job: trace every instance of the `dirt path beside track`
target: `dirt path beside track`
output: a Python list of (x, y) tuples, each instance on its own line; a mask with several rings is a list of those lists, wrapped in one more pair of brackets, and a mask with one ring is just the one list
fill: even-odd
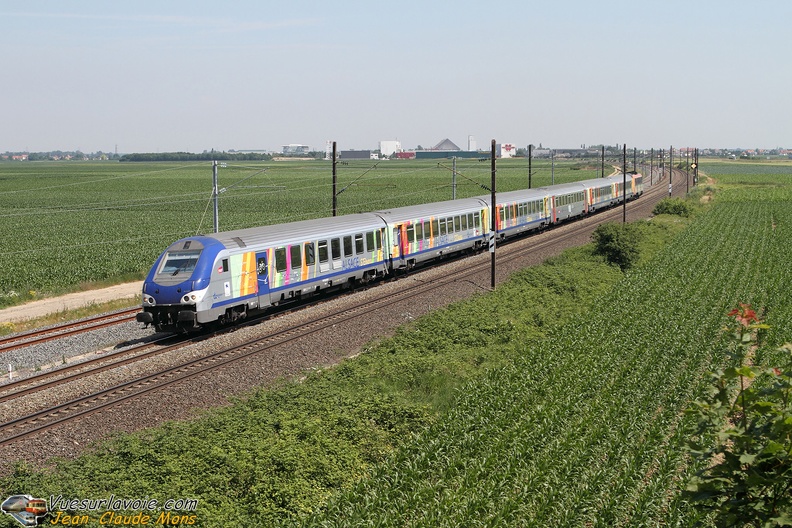
[(61, 312), (83, 308), (87, 306), (123, 299), (133, 299), (141, 295), (143, 281), (131, 282), (100, 289), (73, 293), (62, 296), (32, 301), (25, 304), (0, 310), (0, 323), (14, 323), (38, 318)]

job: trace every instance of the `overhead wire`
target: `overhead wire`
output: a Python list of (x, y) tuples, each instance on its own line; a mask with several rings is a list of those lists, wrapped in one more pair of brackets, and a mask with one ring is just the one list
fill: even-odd
[[(174, 195), (108, 202), (95, 202), (83, 205), (62, 207), (48, 206), (25, 209), (19, 212), (0, 214), (0, 217), (21, 216), (39, 214), (43, 211), (47, 214), (92, 211), (102, 211), (115, 209), (172, 205), (202, 202), (206, 199), (198, 196), (206, 196), (204, 192), (181, 193), (175, 197), (197, 197), (184, 200), (173, 200)], [(290, 183), (306, 184), (298, 187), (267, 188), (262, 192), (236, 192), (232, 195), (224, 196), (223, 200), (259, 196), (287, 191), (297, 192), (317, 188), (316, 178), (308, 176), (297, 180), (291, 180)], [(380, 164), (375, 164), (356, 177), (342, 189), (346, 190), (363, 181), (371, 181), (431, 171), (434, 167), (422, 167), (414, 170), (382, 173), (372, 176), (368, 175)], [(37, 191), (44, 189), (66, 187), (80, 184), (95, 183), (164, 172), (203, 165), (204, 162), (168, 168), (162, 171), (152, 171), (126, 174), (113, 177), (35, 189), (21, 189), (12, 192)], [(108, 241), (87, 242), (70, 245), (72, 247), (107, 246), (169, 236), (183, 236), (188, 233), (183, 230)], [(370, 210), (377, 209), (377, 205), (393, 200), (394, 195), (390, 194), (382, 199), (347, 204), (341, 208), (349, 211), (365, 209)], [(321, 217), (327, 214), (326, 207), (288, 216), (289, 220)], [(272, 167), (265, 167), (225, 188), (239, 190), (241, 184), (266, 171)], [(39, 247), (34, 249), (28, 249), (7, 251), (6, 254), (26, 254), (63, 248), (53, 247)], [(424, 187), (413, 192), (402, 192), (394, 197), (403, 199), (424, 194), (428, 188)], [(200, 233), (211, 199), (209, 200), (200, 220), (196, 233)], [(434, 189), (449, 187), (448, 183), (430, 188)], [(333, 183), (320, 183), (321, 187), (329, 188)], [(250, 227), (249, 225), (236, 223), (230, 226)], [(260, 185), (241, 189), (263, 189)], [(250, 168), (246, 166), (234, 166), (234, 168)], [(272, 171), (269, 176), (275, 176)]]

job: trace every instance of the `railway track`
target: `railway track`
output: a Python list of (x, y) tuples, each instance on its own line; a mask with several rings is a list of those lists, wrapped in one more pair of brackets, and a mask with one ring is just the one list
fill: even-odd
[(70, 322), (44, 329), (32, 331), (0, 339), (0, 354), (25, 347), (31, 346), (87, 332), (130, 321), (135, 319), (135, 314), (141, 310), (136, 307), (109, 314), (105, 314), (74, 322)]
[[(331, 327), (369, 314), (398, 302), (425, 296), (456, 281), (469, 281), (489, 271), (488, 261), (482, 259), (474, 263), (471, 258), (471, 266), (464, 272), (429, 282), (417, 282), (398, 292), (385, 295), (344, 308), (343, 312), (311, 318), (278, 332), (267, 335), (147, 374), (107, 388), (12, 419), (0, 426), (0, 446), (4, 446), (41, 433), (54, 427), (98, 413), (154, 391), (163, 389), (238, 361), (296, 341)], [(71, 381), (79, 377), (91, 375), (185, 346), (184, 341), (117, 360), (104, 364), (84, 373), (65, 376), (30, 387), (14, 389), (0, 396), (0, 401), (4, 402)], [(571, 238), (580, 236), (582, 232), (590, 230), (590, 221), (567, 224), (570, 228), (549, 239), (530, 244), (505, 244), (498, 253), (498, 259), (515, 259)], [(628, 210), (652, 208), (658, 199), (664, 196), (666, 187), (658, 183), (646, 191), (644, 198), (628, 203)], [(614, 207), (591, 216), (592, 221), (598, 223), (622, 218), (622, 207)], [(684, 188), (677, 184), (676, 188), (684, 193)], [(679, 179), (679, 172), (674, 178)]]

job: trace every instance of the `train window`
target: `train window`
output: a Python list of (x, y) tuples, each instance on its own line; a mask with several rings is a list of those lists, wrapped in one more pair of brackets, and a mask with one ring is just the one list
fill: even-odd
[(419, 240), (423, 240), (424, 236), (423, 231), (423, 222), (419, 222), (415, 224), (415, 232), (416, 240), (421, 241)]
[(258, 275), (265, 275), (267, 274), (267, 270), (266, 259), (265, 257), (260, 257), (257, 261), (257, 271)]
[(383, 248), (382, 247), (382, 232), (383, 231), (379, 230), (376, 233), (376, 246), (378, 250)]
[(457, 217), (454, 217), (454, 226), (455, 232), (457, 232), (461, 231), (461, 221), (459, 216), (455, 216)]
[(453, 219), (454, 218), (450, 217), (446, 219), (446, 223), (447, 233), (450, 234), (454, 232), (454, 228)]
[(439, 220), (437, 219), (433, 219), (432, 222), (432, 230), (433, 236), (438, 236), (440, 232), (439, 229)]
[(459, 218), (461, 218), (461, 222), (462, 230), (466, 231), (468, 230), (467, 215), (463, 215)]
[(276, 248), (275, 251), (276, 271), (280, 273), (286, 271), (286, 250), (285, 246), (280, 248)]
[(179, 251), (168, 251), (159, 274), (175, 275), (180, 274), (191, 275), (197, 265), (198, 259), (202, 251), (201, 250)]
[(415, 226), (413, 225), (409, 225), (406, 230), (408, 242), (411, 243), (415, 242)]
[(328, 245), (326, 240), (318, 241), (318, 247), (319, 263), (327, 263), (329, 259), (328, 252)]
[(353, 256), (352, 236), (343, 236), (344, 257), (347, 258)]
[(473, 213), (468, 213), (468, 215), (467, 216), (469, 229), (473, 229), (474, 227), (474, 217)]
[(476, 228), (480, 228), (481, 227), (481, 223), (480, 212), (478, 212), (478, 211), (474, 213), (474, 223)]
[(505, 220), (505, 212), (503, 208), (502, 207), (499, 211), (499, 218), (501, 223), (503, 223)]
[(446, 235), (446, 220), (445, 218), (441, 218), (440, 220), (439, 218), (439, 233), (442, 237), (442, 235)]
[(341, 243), (339, 238), (331, 239), (331, 259), (336, 260), (341, 259)]
[(304, 245), (305, 262), (307, 266), (315, 265), (315, 259), (314, 246), (313, 242), (306, 242)]
[(374, 232), (367, 232), (366, 235), (366, 250), (370, 252), (375, 250), (375, 236)]
[(424, 221), (423, 224), (423, 233), (424, 239), (430, 239), (430, 233), (431, 235), (430, 228), (430, 222), (428, 221)]
[(399, 243), (399, 228), (394, 226), (393, 231), (393, 236), (392, 240), (394, 245), (398, 245)]
[(291, 267), (292, 269), (296, 268), (300, 268), (302, 265), (302, 260), (301, 249), (300, 245), (290, 245), (290, 251)]
[(364, 253), (364, 245), (363, 234), (356, 234), (355, 237), (355, 248), (356, 254), (361, 255)]
[(228, 272), (229, 270), (229, 263), (228, 259), (223, 259), (222, 262), (222, 271), (224, 272)]

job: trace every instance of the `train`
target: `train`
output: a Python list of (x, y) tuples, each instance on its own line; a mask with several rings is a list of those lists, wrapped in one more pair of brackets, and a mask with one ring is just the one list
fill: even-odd
[(347, 215), (227, 231), (184, 238), (173, 242), (155, 261), (142, 286), (142, 310), (135, 320), (160, 332), (188, 333), (220, 325), (232, 324), (262, 311), (314, 295), (368, 283), (431, 263), (461, 252), (476, 252), (489, 247), (491, 230), (498, 241), (575, 219), (638, 197), (644, 192), (643, 175), (634, 171), (625, 178), (622, 174), (545, 187), (497, 193), (495, 227), (491, 226), (490, 195)]

